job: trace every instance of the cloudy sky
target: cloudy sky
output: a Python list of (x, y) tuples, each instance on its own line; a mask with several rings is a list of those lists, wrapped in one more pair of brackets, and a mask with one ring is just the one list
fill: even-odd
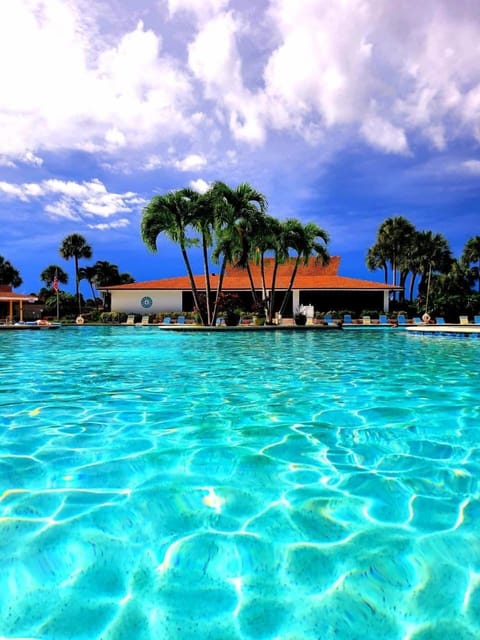
[(110, 260), (139, 280), (185, 273), (175, 246), (161, 240), (157, 256), (149, 253), (141, 241), (139, 230), (142, 208), (153, 195), (190, 185), (200, 190), (216, 179), (234, 186), (246, 181), (266, 195), (271, 215), (314, 221), (331, 234), (330, 253), (342, 256), (341, 274), (381, 280), (382, 273), (369, 273), (364, 266), (366, 250), (373, 243), (378, 225), (388, 216), (403, 215), (420, 229), (444, 233), (457, 257), (469, 237), (480, 233), (480, 1), (472, 0), (272, 0), (0, 0), (0, 254), (18, 268), (25, 283), (17, 290), (32, 293), (40, 288), (39, 272), (52, 263), (61, 264), (73, 280), (73, 264), (65, 262), (57, 252), (63, 238), (72, 232), (83, 234), (93, 249), (93, 260)]

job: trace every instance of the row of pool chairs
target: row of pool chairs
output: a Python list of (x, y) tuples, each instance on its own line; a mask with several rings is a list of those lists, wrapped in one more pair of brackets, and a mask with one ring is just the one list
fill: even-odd
[[(148, 315), (142, 316), (141, 322), (137, 323), (135, 321), (135, 314), (129, 314), (125, 323), (125, 325), (139, 325), (146, 326), (150, 324), (150, 319)], [(168, 325), (173, 323), (171, 317), (165, 316), (160, 324)], [(178, 316), (176, 320), (176, 324), (182, 325), (186, 323), (185, 316)]]
[[(150, 324), (148, 315), (143, 315), (140, 323), (135, 323), (135, 315), (132, 314), (127, 317), (126, 325), (134, 325), (136, 324), (145, 326)], [(379, 316), (378, 324), (388, 326), (391, 324), (387, 316), (383, 314)], [(407, 324), (407, 318), (403, 315), (399, 315), (395, 321), (399, 326)], [(352, 316), (346, 313), (343, 318), (343, 324), (348, 325), (353, 323)], [(459, 316), (459, 323), (463, 325), (469, 324), (469, 320), (468, 316)], [(362, 321), (362, 325), (371, 325), (372, 321), (370, 316), (363, 316)], [(334, 324), (333, 316), (327, 314), (323, 320), (328, 324)], [(186, 323), (185, 316), (178, 316), (175, 324), (182, 325)], [(162, 324), (167, 325), (172, 324), (172, 318), (167, 316), (163, 318)], [(424, 324), (423, 320), (418, 317), (413, 317), (413, 324)], [(442, 317), (438, 317), (434, 320), (436, 324), (445, 324), (445, 319)], [(480, 316), (474, 316), (474, 324), (480, 325)], [(217, 319), (217, 325), (224, 324), (223, 318)]]
[[(380, 315), (379, 318), (378, 324), (387, 326), (391, 324), (386, 315)], [(407, 325), (407, 320), (404, 315), (399, 315), (396, 320), (397, 325)], [(470, 324), (468, 316), (459, 316), (459, 324), (466, 325)], [(352, 315), (346, 314), (343, 319), (343, 324), (352, 324)], [(370, 316), (363, 316), (362, 321), (363, 326), (372, 324)], [(413, 324), (425, 324), (423, 320), (419, 317), (413, 317)], [(446, 324), (444, 317), (438, 317), (434, 319), (436, 324)], [(329, 324), (334, 322), (331, 316), (327, 315), (325, 317), (325, 322)], [(480, 325), (480, 316), (476, 315), (474, 318), (473, 324)]]

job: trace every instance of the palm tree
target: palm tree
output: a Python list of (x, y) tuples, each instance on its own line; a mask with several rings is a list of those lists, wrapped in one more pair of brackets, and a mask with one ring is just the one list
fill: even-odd
[(234, 189), (222, 182), (217, 181), (212, 186), (207, 195), (213, 205), (215, 225), (215, 248), (211, 258), (217, 262), (221, 259), (221, 265), (212, 320), (214, 323), (222, 288), (224, 275), (227, 264), (246, 269), (248, 274), (254, 302), (256, 302), (256, 293), (249, 262), (251, 256), (253, 239), (259, 235), (259, 229), (265, 216), (267, 205), (266, 197), (247, 183), (242, 183)]
[(388, 269), (387, 260), (384, 249), (377, 242), (373, 246), (368, 249), (366, 260), (366, 264), (367, 268), (371, 271), (382, 268), (384, 272), (384, 281), (386, 285), (388, 282)]
[(93, 281), (95, 277), (96, 271), (94, 266), (86, 266), (88, 267), (79, 268), (79, 280), (86, 279), (90, 287), (92, 298), (95, 304), (95, 307), (98, 311), (98, 304), (97, 297), (94, 290)]
[(57, 278), (57, 281), (62, 284), (68, 284), (68, 275), (60, 266), (56, 265), (50, 265), (42, 271), (40, 275), (40, 279), (45, 285), (46, 289), (51, 289), (53, 285), (55, 278)]
[(198, 244), (198, 239), (187, 236), (193, 220), (194, 209), (190, 197), (190, 191), (180, 190), (156, 196), (151, 200), (143, 210), (141, 225), (141, 236), (148, 249), (154, 253), (157, 253), (157, 239), (160, 234), (165, 234), (167, 238), (179, 245), (181, 253), (189, 278), (194, 304), (198, 310), (203, 324), (205, 324), (205, 317), (199, 301), (199, 296), (187, 249)]
[[(98, 261), (92, 266), (93, 274), (91, 281), (94, 286), (98, 288), (116, 285), (133, 283), (136, 280), (128, 273), (119, 273), (118, 266), (107, 261)], [(105, 291), (101, 291), (104, 308), (110, 305), (110, 294)]]
[(447, 273), (450, 268), (452, 260), (452, 255), (446, 238), (441, 234), (435, 234), (431, 231), (416, 231), (412, 241), (413, 249), (406, 263), (411, 274), (409, 297), (412, 302), (415, 283), (417, 276), (421, 276), (421, 280), (419, 286), (419, 293), (425, 294), (427, 285), (428, 276), (433, 272), (438, 272)]
[(480, 236), (478, 235), (471, 238), (467, 241), (463, 250), (462, 261), (466, 267), (470, 268), (470, 263), (477, 262), (477, 265), (471, 270), (473, 279), (478, 281), (478, 291), (480, 294)]
[(203, 195), (191, 189), (182, 189), (183, 196), (190, 201), (191, 211), (191, 217), (190, 222), (192, 229), (200, 233), (205, 284), (206, 323), (210, 325), (213, 324), (213, 320), (211, 310), (211, 282), (209, 264), (209, 256), (208, 251), (212, 244), (213, 233), (216, 221), (215, 218), (215, 199), (210, 191)]
[(84, 258), (89, 259), (92, 255), (92, 249), (87, 243), (85, 238), (79, 234), (74, 233), (64, 238), (59, 250), (60, 254), (64, 259), (68, 260), (73, 257), (75, 266), (76, 297), (77, 299), (79, 313), (81, 314), (81, 302), (79, 290), (79, 267), (78, 263), (79, 259)]
[(397, 278), (398, 272), (404, 262), (413, 238), (416, 231), (414, 226), (405, 218), (401, 216), (397, 216), (383, 221), (377, 231), (376, 242), (369, 250), (367, 257), (367, 266), (370, 268), (377, 268), (382, 267), (386, 273), (386, 265), (390, 264), (392, 275), (392, 282), (393, 286), (397, 286)]
[(296, 219), (287, 219), (284, 224), (284, 232), (286, 245), (293, 250), (296, 254), (295, 260), (289, 284), (279, 311), (280, 315), (283, 314), (287, 301), (292, 290), (298, 269), (301, 263), (308, 264), (310, 258), (314, 253), (316, 256), (316, 260), (321, 262), (323, 266), (328, 263), (330, 258), (326, 246), (329, 240), (329, 236), (327, 232), (314, 223), (308, 223), (304, 225)]
[(14, 268), (12, 264), (2, 256), (0, 256), (0, 284), (12, 286), (14, 288), (19, 287), (23, 281), (18, 270)]

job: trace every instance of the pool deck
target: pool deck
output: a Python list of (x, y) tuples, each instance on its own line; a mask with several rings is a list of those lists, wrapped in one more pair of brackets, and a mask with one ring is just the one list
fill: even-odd
[(266, 325), (242, 324), (234, 326), (218, 325), (220, 326), (206, 326), (190, 324), (168, 324), (144, 325), (142, 326), (153, 327), (168, 331), (180, 331), (185, 332), (189, 331), (200, 332), (204, 331), (235, 332), (243, 331), (247, 332), (258, 331), (328, 331), (332, 330), (337, 331), (342, 330), (342, 326), (335, 324), (326, 325), (316, 324), (296, 325), (293, 323), (281, 323), (283, 324)]
[(40, 324), (34, 323), (26, 323), (24, 324), (0, 324), (0, 331), (8, 331), (17, 330), (24, 331), (35, 330), (39, 330), (43, 331), (48, 330), (59, 329), (62, 325), (59, 323)]
[(410, 332), (429, 334), (444, 334), (449, 333), (469, 335), (470, 334), (480, 334), (480, 325), (476, 324), (462, 324), (446, 323), (444, 324), (410, 325), (405, 328)]

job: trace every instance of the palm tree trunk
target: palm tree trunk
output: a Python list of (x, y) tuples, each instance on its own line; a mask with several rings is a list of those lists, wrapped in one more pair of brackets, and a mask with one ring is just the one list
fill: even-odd
[(253, 277), (249, 263), (247, 262), (246, 268), (249, 279), (252, 295), (253, 302), (255, 305), (258, 301), (254, 282)]
[(212, 327), (215, 323), (218, 310), (218, 305), (223, 286), (224, 276), (226, 270), (227, 260), (225, 256), (224, 256), (222, 261), (217, 288), (215, 302), (211, 322)]
[(413, 302), (413, 294), (415, 282), (417, 274), (417, 273), (412, 271), (412, 276), (410, 284), (409, 295), (409, 301), (412, 302)]
[(270, 293), (270, 297), (268, 307), (267, 321), (270, 325), (273, 321), (273, 314), (275, 294), (276, 281), (276, 277), (278, 269), (278, 261), (276, 256), (275, 258), (275, 262), (272, 274), (271, 288)]
[(92, 295), (92, 298), (95, 304), (95, 307), (98, 312), (98, 304), (97, 300), (91, 279), (88, 279)]
[(181, 251), (182, 255), (187, 271), (191, 287), (194, 304), (200, 316), (203, 325), (205, 325), (205, 320), (204, 316), (200, 307), (198, 296), (198, 291), (195, 282), (193, 273), (185, 246), (181, 245)]
[(207, 246), (206, 239), (204, 234), (202, 234), (202, 244), (203, 254), (204, 270), (205, 278), (206, 300), (207, 324), (211, 326), (212, 320), (210, 308), (210, 299), (211, 291), (210, 276), (208, 262), (208, 251)]
[(291, 275), (290, 281), (279, 311), (279, 314), (282, 315), (285, 309), (288, 298), (292, 290), (294, 282), (300, 261), (300, 257), (298, 255), (295, 262), (294, 268)]
[(79, 287), (79, 273), (78, 260), (78, 256), (74, 255), (75, 272), (76, 288), (76, 294), (78, 307), (79, 315), (82, 313), (81, 305)]

